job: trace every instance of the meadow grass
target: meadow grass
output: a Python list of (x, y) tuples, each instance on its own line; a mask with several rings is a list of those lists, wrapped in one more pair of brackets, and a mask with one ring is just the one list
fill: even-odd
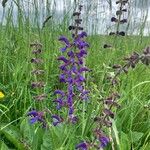
[[(150, 44), (150, 37), (134, 36), (128, 36), (119, 38), (106, 36), (106, 35), (90, 35), (87, 40), (90, 44), (86, 61), (87, 65), (92, 71), (86, 75), (87, 79), (87, 88), (91, 91), (89, 103), (88, 105), (84, 106), (84, 110), (86, 107), (86, 113), (83, 111), (83, 105), (79, 104), (78, 107), (80, 113), (78, 114), (81, 121), (78, 125), (66, 125), (62, 124), (57, 127), (53, 127), (50, 122), (50, 129), (44, 130), (37, 124), (32, 126), (28, 123), (28, 119), (26, 115), (30, 108), (36, 107), (36, 105), (31, 95), (33, 91), (30, 87), (32, 77), (30, 73), (31, 69), (30, 59), (32, 58), (31, 53), (30, 43), (34, 41), (40, 41), (43, 46), (43, 52), (42, 57), (44, 60), (44, 67), (45, 73), (44, 80), (46, 84), (45, 91), (48, 95), (48, 97), (43, 103), (44, 107), (49, 109), (53, 113), (58, 113), (55, 109), (53, 102), (54, 98), (53, 92), (58, 88), (63, 86), (58, 79), (59, 73), (57, 58), (61, 53), (59, 50), (61, 46), (57, 39), (61, 35), (72, 35), (64, 28), (67, 28), (67, 24), (65, 21), (61, 24), (48, 26), (43, 29), (35, 28), (28, 22), (23, 22), (20, 17), (18, 28), (13, 24), (11, 14), (5, 26), (0, 25), (0, 89), (5, 93), (5, 98), (0, 101), (0, 146), (1, 150), (14, 149), (44, 150), (48, 149), (55, 150), (73, 150), (76, 144), (80, 142), (80, 140), (93, 139), (91, 132), (94, 127), (93, 118), (102, 110), (102, 99), (109, 95), (108, 94), (109, 86), (105, 77), (107, 73), (113, 73), (111, 66), (114, 64), (123, 64), (123, 58), (135, 51), (140, 53), (144, 48)], [(132, 149), (137, 150), (150, 150), (150, 114), (149, 110), (150, 102), (150, 68), (139, 63), (135, 69), (130, 69), (128, 74), (122, 74), (120, 77), (121, 82), (118, 89), (121, 95), (119, 102), (121, 108), (117, 110), (113, 124), (112, 131), (114, 136), (115, 148), (117, 150), (128, 150)], [(104, 49), (103, 46), (106, 42), (114, 45), (114, 47), (110, 49)], [(111, 150), (110, 144), (106, 149)], [(47, 115), (47, 121), (51, 117)]]

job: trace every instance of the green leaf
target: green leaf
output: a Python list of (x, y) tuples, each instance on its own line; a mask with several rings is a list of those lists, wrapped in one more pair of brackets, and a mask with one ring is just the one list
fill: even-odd
[(34, 133), (34, 129), (33, 125), (30, 125), (28, 119), (24, 119), (21, 123), (20, 126), (20, 130), (24, 139), (26, 139), (26, 142), (29, 144), (27, 145), (31, 145), (33, 141)]
[(0, 147), (1, 150), (9, 150), (7, 146), (4, 142), (1, 142)]
[(6, 139), (12, 143), (18, 150), (24, 150), (25, 148), (23, 144), (21, 143), (20, 138), (21, 140), (21, 135), (18, 129), (15, 127), (11, 125), (12, 126), (9, 126), (5, 128), (0, 131), (2, 135), (3, 134), (6, 138)]
[(130, 142), (128, 138), (127, 134), (126, 134), (123, 132), (121, 132), (120, 143), (119, 149), (122, 150), (130, 150)]
[(24, 139), (26, 140), (26, 142), (31, 149), (34, 150), (40, 149), (41, 146), (43, 141), (43, 133), (44, 135), (43, 130), (41, 127), (42, 126), (31, 125), (28, 120), (27, 118), (25, 119), (21, 122), (20, 129)]
[(43, 130), (40, 125), (37, 129), (36, 128), (34, 134), (33, 139), (32, 146), (34, 150), (36, 150), (40, 149), (41, 146), (43, 141)]
[(50, 133), (50, 131), (45, 131), (45, 133), (43, 137), (43, 144), (41, 146), (41, 150), (53, 150), (52, 141), (52, 137)]
[(131, 138), (133, 143), (137, 142), (141, 139), (144, 134), (141, 132), (135, 132), (137, 131), (133, 132), (131, 130)]

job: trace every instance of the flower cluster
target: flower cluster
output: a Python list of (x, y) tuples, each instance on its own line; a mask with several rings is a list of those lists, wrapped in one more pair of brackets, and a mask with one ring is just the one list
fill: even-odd
[[(125, 8), (125, 7), (128, 2), (128, 0), (120, 0), (116, 1), (116, 4), (119, 5), (119, 10), (116, 11), (116, 17), (112, 17), (111, 19), (111, 23), (112, 22), (116, 23), (116, 32), (110, 32), (109, 35), (125, 36), (126, 35), (125, 31), (120, 31), (120, 25), (126, 23), (127, 23), (127, 19), (124, 19), (123, 16), (125, 15), (123, 15), (126, 11), (127, 13), (127, 8)], [(112, 48), (112, 45), (108, 44), (104, 44), (103, 47), (104, 48)]]
[(123, 17), (123, 13), (127, 12), (127, 8), (126, 10), (125, 6), (128, 2), (128, 0), (120, 0), (116, 1), (116, 4), (119, 5), (119, 10), (116, 11), (116, 17), (112, 17), (111, 20), (111, 22), (113, 22), (117, 23), (117, 27), (116, 32), (110, 32), (109, 36), (110, 35), (116, 35), (125, 36), (126, 33), (123, 31), (119, 31), (120, 29), (120, 24), (122, 24), (127, 23), (127, 19), (124, 19)]
[[(42, 52), (42, 44), (41, 44), (37, 42), (35, 43), (30, 44), (30, 46), (33, 50), (32, 51), (33, 56), (34, 54), (34, 58), (31, 59), (31, 61), (33, 69), (31, 72), (31, 73), (33, 76), (34, 80), (31, 84), (31, 88), (34, 90), (35, 90), (36, 95), (33, 96), (33, 99), (39, 102), (44, 100), (47, 96), (46, 94), (43, 94), (45, 84), (42, 80), (42, 75), (44, 74), (44, 70), (40, 69), (42, 68), (43, 59), (39, 56), (42, 56), (40, 55)], [(36, 122), (38, 122), (42, 123), (43, 127), (47, 126), (46, 125), (44, 118), (44, 113), (40, 111), (38, 111), (34, 109), (29, 112), (28, 111), (28, 116), (32, 117), (30, 119), (30, 123), (32, 124)]]
[(97, 127), (96, 128), (93, 132), (93, 133), (95, 137), (95, 139), (93, 141), (89, 142), (90, 141), (86, 141), (79, 143), (76, 147), (76, 149), (89, 150), (87, 149), (93, 148), (97, 149), (104, 148), (110, 143), (110, 138), (106, 135), (105, 131), (106, 133), (107, 128), (111, 128), (112, 126), (111, 118), (112, 119), (113, 119), (115, 115), (112, 111), (111, 109), (114, 107), (120, 107), (120, 106), (117, 102), (117, 100), (120, 96), (116, 93), (111, 93), (113, 94), (108, 97), (104, 99), (104, 108), (102, 114), (99, 114), (101, 115), (94, 118), (94, 122), (95, 122)]
[(46, 124), (44, 116), (44, 112), (36, 111), (37, 110), (33, 110), (29, 112), (28, 113), (27, 115), (31, 117), (30, 122), (32, 124), (37, 123), (35, 122), (40, 122), (42, 125), (42, 127), (46, 127)]
[(137, 52), (133, 52), (129, 57), (125, 57), (124, 60), (126, 63), (122, 66), (118, 64), (113, 65), (112, 67), (115, 71), (115, 75), (108, 78), (111, 82), (112, 87), (110, 91), (112, 91), (111, 92), (110, 96), (106, 97), (103, 101), (104, 107), (101, 115), (96, 117), (95, 116), (94, 120), (97, 124), (97, 127), (94, 132), (96, 137), (96, 140), (93, 142), (86, 144), (82, 142), (76, 147), (79, 147), (84, 150), (88, 149), (91, 147), (96, 147), (96, 141), (99, 140), (100, 144), (101, 145), (97, 146), (98, 148), (107, 146), (107, 145), (110, 141), (110, 139), (104, 134), (104, 130), (105, 132), (107, 128), (111, 128), (112, 126), (112, 121), (110, 120), (114, 119), (115, 115), (112, 110), (114, 107), (119, 108), (120, 108), (120, 106), (117, 101), (120, 97), (120, 95), (116, 91), (116, 87), (119, 83), (119, 79), (118, 76), (122, 73), (128, 73), (129, 68), (135, 68), (138, 63), (141, 62), (146, 65), (150, 65), (150, 47), (148, 47), (144, 49), (142, 54), (138, 54)]
[(93, 142), (91, 142), (83, 141), (78, 144), (77, 144), (75, 148), (78, 149), (83, 150), (94, 149), (92, 148), (97, 149), (98, 149), (106, 147), (110, 141), (110, 139), (105, 135), (101, 129), (98, 128), (93, 131), (93, 132), (95, 136), (95, 138)]
[(110, 79), (113, 86), (114, 86), (119, 83), (119, 81), (118, 77), (121, 73), (125, 73), (127, 74), (129, 69), (131, 68), (135, 68), (138, 63), (141, 62), (146, 65), (148, 65), (146, 66), (150, 65), (150, 46), (147, 47), (143, 50), (142, 54), (136, 53), (138, 52), (134, 52), (129, 56), (124, 58), (125, 64), (122, 66), (118, 64), (113, 65), (113, 67), (111, 68), (115, 69), (115, 76), (111, 77), (108, 78)]
[[(80, 4), (78, 12), (74, 12), (73, 15), (75, 18), (75, 24), (70, 26), (69, 25), (69, 30), (72, 30), (72, 41), (69, 41), (67, 37), (63, 36), (61, 36), (58, 40), (64, 44), (64, 47), (60, 49), (63, 55), (57, 58), (59, 62), (60, 60), (61, 64), (59, 67), (62, 73), (61, 73), (59, 77), (60, 81), (66, 85), (66, 90), (62, 91), (63, 90), (57, 90), (53, 93), (58, 96), (57, 97), (54, 101), (56, 105), (57, 110), (63, 109), (61, 108), (64, 107), (68, 109), (67, 121), (74, 123), (76, 123), (78, 119), (76, 115), (75, 114), (75, 100), (87, 100), (89, 91), (85, 89), (85, 84), (84, 84), (86, 80), (85, 77), (85, 72), (89, 71), (89, 70), (85, 65), (85, 57), (87, 54), (87, 50), (85, 49), (89, 47), (89, 43), (85, 42), (84, 38), (87, 37), (87, 33), (79, 30), (83, 30), (83, 29), (80, 25), (82, 21), (82, 19), (80, 19), (80, 16), (82, 7)], [(62, 117), (56, 116), (55, 114), (55, 120), (57, 120), (57, 124), (63, 121)]]

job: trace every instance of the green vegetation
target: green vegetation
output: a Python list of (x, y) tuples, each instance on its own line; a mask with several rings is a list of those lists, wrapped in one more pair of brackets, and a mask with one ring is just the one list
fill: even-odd
[[(44, 68), (45, 72), (44, 81), (46, 84), (44, 91), (49, 97), (43, 102), (44, 108), (52, 112), (53, 114), (58, 113), (55, 108), (53, 101), (55, 97), (53, 93), (59, 87), (63, 88), (63, 84), (58, 81), (59, 71), (57, 57), (62, 54), (59, 50), (61, 46), (58, 40), (60, 35), (70, 36), (71, 34), (67, 29), (69, 20), (67, 20), (65, 15), (64, 21), (60, 24), (54, 24), (52, 20), (42, 29), (34, 27), (28, 20), (24, 20), (21, 12), (18, 16), (18, 26), (14, 26), (11, 11), (9, 11), (7, 17), (6, 25), (0, 25), (0, 91), (4, 93), (5, 97), (0, 100), (0, 150), (73, 150), (78, 143), (82, 140), (92, 139), (93, 119), (102, 110), (102, 99), (108, 96), (109, 86), (106, 76), (107, 73), (113, 73), (111, 66), (114, 64), (123, 64), (123, 58), (129, 55), (134, 51), (141, 53), (146, 46), (150, 45), (150, 37), (138, 36), (114, 37), (99, 35), (92, 35), (87, 38), (90, 47), (88, 50), (88, 55), (86, 60), (86, 64), (92, 71), (86, 74), (87, 79), (86, 83), (88, 88), (91, 92), (90, 97), (90, 101), (86, 109), (86, 114), (81, 111), (79, 115), (82, 120), (77, 124), (73, 125), (69, 124), (68, 125), (62, 124), (56, 127), (53, 126), (51, 121), (51, 114), (47, 115), (47, 120), (50, 120), (49, 123), (50, 129), (42, 129), (39, 123), (30, 126), (27, 115), (28, 111), (36, 106), (35, 102), (32, 98), (32, 90), (30, 86), (32, 78), (31, 73), (31, 65), (30, 61), (32, 57), (30, 45), (33, 41), (39, 41), (43, 46), (43, 52), (42, 57), (44, 61)], [(120, 79), (121, 81), (118, 89), (121, 95), (119, 102), (121, 108), (115, 111), (115, 118), (113, 122), (113, 135), (115, 150), (150, 150), (150, 71), (150, 67), (140, 63), (133, 69), (129, 69), (129, 74), (121, 74)], [(109, 49), (104, 49), (103, 47), (104, 43), (109, 43), (113, 45), (113, 48)], [(111, 150), (111, 143), (106, 149)]]

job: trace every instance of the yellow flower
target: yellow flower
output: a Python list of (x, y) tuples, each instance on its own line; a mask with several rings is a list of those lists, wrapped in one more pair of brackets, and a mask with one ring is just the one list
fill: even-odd
[(4, 96), (5, 96), (3, 92), (0, 91), (0, 99), (4, 98)]

